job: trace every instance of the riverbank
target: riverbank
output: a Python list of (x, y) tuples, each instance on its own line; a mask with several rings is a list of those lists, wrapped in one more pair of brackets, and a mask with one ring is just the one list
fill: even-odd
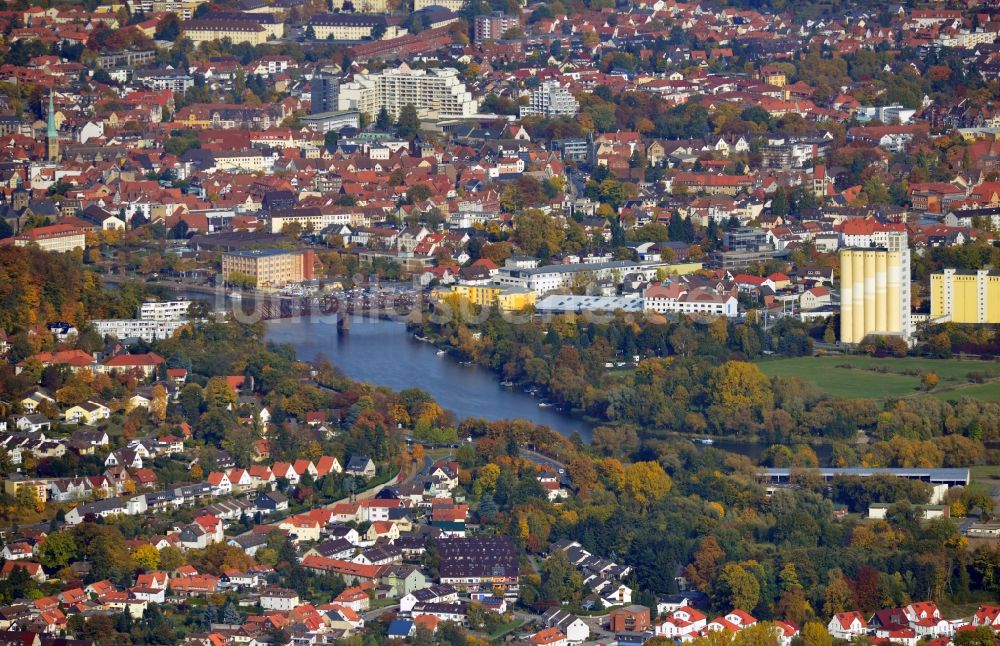
[(338, 334), (333, 317), (322, 316), (270, 321), (267, 326), (267, 340), (291, 345), (300, 359), (309, 362), (320, 356), (327, 358), (350, 378), (401, 391), (416, 387), (426, 391), (444, 408), (453, 412), (457, 419), (480, 418), (492, 421), (518, 418), (549, 427), (568, 437), (578, 435), (582, 441), (589, 442), (594, 424), (550, 407), (541, 407), (538, 400), (519, 389), (502, 387), (493, 372), (481, 366), (461, 363), (439, 352), (437, 345), (416, 340), (402, 322), (364, 316), (352, 316), (349, 332)]
[[(363, 317), (353, 317), (350, 333), (338, 335), (332, 321), (322, 317), (269, 321), (266, 336), (271, 342), (291, 344), (300, 360), (310, 361), (319, 356), (326, 357), (353, 379), (400, 390), (417, 387), (426, 391), (444, 408), (452, 411), (458, 419), (481, 418), (493, 421), (519, 418), (549, 427), (567, 437), (578, 435), (583, 442), (590, 443), (593, 428), (605, 422), (539, 405), (539, 400), (517, 386), (504, 387), (496, 373), (483, 366), (460, 362), (447, 353), (439, 354), (441, 347), (448, 347), (438, 339), (418, 340), (402, 322)], [(710, 443), (702, 443), (705, 435), (660, 432), (658, 436), (670, 440), (690, 442), (701, 451), (711, 448), (737, 453), (759, 462), (774, 440), (756, 437), (710, 436)], [(793, 438), (781, 443), (810, 445), (822, 462), (830, 454), (830, 443), (822, 438)]]

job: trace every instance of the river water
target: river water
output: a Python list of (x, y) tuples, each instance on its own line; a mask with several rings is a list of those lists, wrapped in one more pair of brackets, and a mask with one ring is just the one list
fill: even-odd
[(430, 344), (418, 341), (406, 331), (404, 323), (356, 316), (351, 319), (349, 333), (338, 335), (333, 317), (319, 317), (273, 320), (267, 323), (267, 338), (273, 342), (292, 344), (300, 360), (311, 361), (322, 354), (352, 379), (389, 387), (395, 390), (418, 387), (429, 393), (442, 407), (450, 410), (459, 418), (482, 418), (493, 420), (523, 418), (537, 424), (544, 424), (565, 435), (578, 432), (585, 441), (590, 441), (592, 425), (550, 407), (539, 407), (539, 400), (515, 388), (502, 387), (493, 373), (481, 366), (460, 364), (447, 356), (437, 355), (437, 349)]
[[(435, 346), (415, 340), (402, 322), (352, 315), (349, 333), (339, 335), (332, 315), (271, 320), (267, 322), (267, 338), (273, 342), (293, 345), (299, 360), (310, 361), (324, 355), (350, 378), (399, 390), (418, 387), (429, 393), (438, 404), (454, 413), (459, 419), (482, 418), (492, 421), (519, 418), (545, 425), (568, 437), (577, 432), (588, 444), (595, 425), (554, 408), (539, 406), (539, 400), (517, 388), (506, 388), (500, 385), (497, 375), (481, 366), (460, 364), (446, 355), (438, 355)], [(735, 438), (714, 437), (711, 447), (744, 455), (758, 463), (769, 445)], [(214, 309), (232, 311), (237, 308), (231, 298), (220, 294), (213, 296), (200, 292), (174, 289), (174, 297), (205, 301)], [(813, 447), (823, 465), (827, 463), (831, 453), (829, 445), (816, 443)], [(695, 443), (700, 450), (709, 448), (706, 444)], [(253, 309), (244, 302), (243, 309), (249, 311)]]

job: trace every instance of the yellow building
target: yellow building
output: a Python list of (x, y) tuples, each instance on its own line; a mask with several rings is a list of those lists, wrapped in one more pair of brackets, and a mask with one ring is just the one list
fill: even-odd
[(931, 322), (980, 323), (995, 324), (1000, 322), (1000, 272), (987, 270), (968, 271), (952, 269), (945, 269), (941, 272), (932, 274), (930, 278), (931, 294)]
[(442, 7), (457, 13), (463, 8), (465, 4), (464, 0), (414, 0), (414, 11), (419, 11), (427, 7), (438, 6)]
[(252, 22), (220, 19), (194, 19), (183, 22), (183, 33), (196, 45), (202, 42), (222, 40), (228, 38), (233, 44), (246, 43), (253, 45), (264, 44), (268, 39), (268, 32), (261, 24)]
[(313, 271), (314, 253), (309, 250), (264, 249), (223, 253), (222, 259), (222, 277), (227, 281), (235, 274), (253, 278), (258, 289), (270, 289), (279, 288), (295, 283), (313, 279)]
[(11, 477), (4, 480), (4, 492), (12, 497), (16, 497), (21, 488), (26, 488), (33, 489), (37, 500), (43, 503), (48, 500), (48, 496), (49, 486), (51, 481), (47, 479), (29, 478), (18, 475), (17, 477)]
[(85, 231), (69, 224), (56, 224), (34, 228), (14, 238), (14, 245), (20, 247), (32, 245), (36, 245), (44, 251), (53, 252), (70, 252), (77, 249), (86, 250), (86, 236)]
[(496, 307), (503, 311), (518, 311), (534, 305), (536, 301), (536, 295), (535, 290), (497, 285), (454, 285), (448, 294), (458, 295), (476, 305), (484, 307)]
[(331, 39), (349, 41), (360, 40), (373, 37), (376, 32), (385, 32), (387, 27), (385, 18), (381, 15), (363, 14), (326, 14), (313, 17), (309, 24), (313, 28), (316, 39), (323, 40)]
[(891, 335), (900, 336), (909, 341), (913, 335), (910, 317), (910, 264), (907, 234), (894, 232), (888, 234), (888, 245), (884, 248), (847, 248), (840, 251), (841, 269), (841, 343), (859, 343), (868, 334)]

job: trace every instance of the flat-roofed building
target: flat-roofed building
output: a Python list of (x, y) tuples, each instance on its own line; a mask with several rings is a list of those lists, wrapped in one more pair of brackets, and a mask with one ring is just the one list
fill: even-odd
[(869, 334), (899, 336), (908, 341), (912, 338), (912, 330), (910, 298), (910, 256), (907, 233), (892, 232), (887, 234), (887, 246), (879, 248), (864, 248), (844, 249), (840, 251), (841, 269), (841, 343), (860, 343)]
[(1000, 324), (1000, 271), (983, 269), (968, 270), (945, 269), (940, 272), (932, 274), (930, 278), (931, 296), (931, 322), (977, 323)]
[(310, 250), (260, 249), (224, 253), (222, 257), (222, 278), (227, 282), (236, 277), (251, 277), (257, 289), (273, 289), (313, 279), (314, 253)]
[(347, 128), (360, 128), (360, 113), (356, 111), (329, 111), (327, 112), (319, 112), (306, 116), (300, 117), (301, 122), (307, 127), (313, 130), (324, 134), (331, 131), (338, 132), (342, 129)]
[(413, 70), (404, 63), (395, 69), (388, 69), (376, 74), (356, 74), (352, 82), (340, 84), (339, 101), (339, 110), (356, 110), (374, 118), (384, 107), (393, 119), (397, 119), (403, 107), (411, 104), (423, 117), (435, 119), (472, 117), (478, 110), (478, 103), (461, 80), (458, 70), (451, 68)]

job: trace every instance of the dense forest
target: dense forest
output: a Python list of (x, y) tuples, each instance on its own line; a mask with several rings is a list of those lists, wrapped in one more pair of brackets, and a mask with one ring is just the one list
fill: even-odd
[[(919, 523), (913, 505), (927, 502), (929, 489), (926, 484), (890, 478), (841, 478), (828, 485), (804, 475), (797, 479), (797, 487), (768, 495), (755, 478), (756, 468), (746, 458), (712, 449), (700, 450), (685, 441), (649, 440), (634, 448), (630, 460), (604, 457), (545, 428), (522, 423), (468, 421), (459, 430), (481, 437), (475, 448), (462, 448), (458, 459), (472, 473), (470, 492), (482, 523), (522, 538), (529, 553), (543, 550), (549, 541), (567, 537), (581, 542), (588, 550), (634, 566), (636, 588), (643, 591), (640, 603), (654, 604), (651, 595), (675, 592), (681, 579), (693, 588), (709, 593), (717, 610), (739, 607), (761, 618), (781, 617), (798, 623), (852, 608), (867, 612), (927, 598), (960, 602), (992, 598), (997, 592), (995, 572), (1000, 564), (1000, 549), (985, 547), (970, 548), (950, 518)], [(539, 445), (565, 463), (578, 494), (557, 507), (540, 498), (529, 480), (535, 475), (533, 464), (517, 457), (517, 445)], [(540, 575), (523, 588), (522, 600), (540, 609), (566, 599), (573, 605), (586, 593), (565, 563), (550, 557)], [(897, 501), (884, 521), (860, 522), (852, 518), (838, 520), (832, 511), (839, 505), (858, 512), (879, 501)], [(992, 511), (990, 497), (974, 486), (953, 495), (953, 509)]]

